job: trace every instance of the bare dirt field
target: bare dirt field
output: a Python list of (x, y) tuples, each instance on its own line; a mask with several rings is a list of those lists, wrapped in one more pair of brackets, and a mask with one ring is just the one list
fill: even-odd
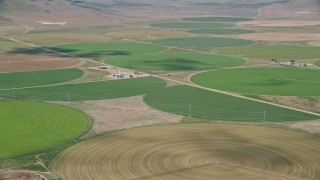
[(307, 26), (320, 25), (320, 22), (318, 21), (308, 21), (290, 20), (266, 20), (262, 21), (251, 21), (241, 22), (237, 24), (243, 26), (243, 25), (250, 26), (255, 26), (272, 27), (290, 27)]
[(299, 129), (312, 133), (320, 134), (320, 120), (316, 120), (318, 121), (311, 121), (295, 123), (288, 125), (288, 127), (296, 129)]
[(309, 45), (318, 46), (320, 46), (320, 41), (312, 41), (308, 42)]
[(52, 173), (43, 173), (39, 174), (39, 173), (31, 171), (15, 170), (0, 170), (0, 179), (3, 180), (49, 180), (53, 178), (54, 177), (50, 174)]
[(55, 56), (43, 55), (28, 55), (20, 54), (22, 55), (16, 54), (4, 54), (0, 55), (0, 72), (17, 72), (30, 71), (45, 70), (49, 70), (74, 67), (80, 66), (85, 63), (84, 61), (78, 58), (63, 58)]
[(95, 120), (93, 126), (91, 130), (85, 137), (89, 137), (106, 132), (114, 130), (125, 129), (135, 127), (152, 125), (159, 124), (163, 124), (178, 123), (182, 118), (182, 116), (175, 115), (159, 111), (152, 108), (146, 105), (143, 100), (143, 96), (137, 96), (131, 97), (118, 99), (106, 100), (102, 100), (79, 102), (73, 102), (69, 103), (65, 102), (56, 102), (62, 104), (76, 108), (81, 110), (85, 112), (89, 115)]
[(286, 96), (261, 96), (262, 99), (265, 100), (273, 102), (278, 104), (285, 105), (296, 108), (310, 111), (318, 113), (320, 112), (320, 97), (304, 97)]
[(251, 40), (264, 41), (274, 41), (278, 42), (293, 41), (320, 41), (320, 34), (304, 33), (255, 33), (253, 34), (245, 34), (239, 35), (236, 37), (243, 39)]

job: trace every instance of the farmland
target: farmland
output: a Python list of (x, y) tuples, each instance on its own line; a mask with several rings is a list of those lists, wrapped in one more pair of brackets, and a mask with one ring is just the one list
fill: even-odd
[(256, 32), (252, 30), (236, 29), (197, 29), (195, 30), (188, 30), (187, 32), (198, 34), (244, 34), (252, 33)]
[(314, 64), (317, 65), (319, 68), (320, 66), (320, 61), (318, 61)]
[(153, 43), (163, 45), (180, 47), (197, 48), (212, 48), (223, 47), (242, 46), (247, 45), (254, 44), (254, 42), (249, 40), (245, 40), (230, 38), (219, 38), (195, 37), (191, 37), (189, 38), (176, 38), (164, 39), (154, 40)]
[(18, 88), (22, 87), (26, 87), (37, 86), (53, 84), (60, 83), (72, 80), (80, 77), (84, 74), (82, 70), (78, 69), (63, 69), (61, 70), (39, 71), (26, 72), (6, 73), (0, 73), (0, 89)]
[(105, 60), (106, 63), (116, 66), (128, 68), (132, 69), (147, 70), (163, 70), (167, 71), (180, 70), (178, 71), (185, 70), (194, 70), (213, 69), (229, 67), (238, 66), (244, 64), (245, 60), (238, 58), (231, 57), (218, 55), (207, 54), (191, 53), (190, 52), (186, 53), (163, 52), (161, 53), (153, 53), (133, 55), (129, 57), (125, 56), (118, 56)]
[(192, 21), (207, 22), (236, 22), (247, 21), (251, 21), (255, 19), (250, 18), (234, 17), (194, 17), (192, 18), (183, 18), (182, 20), (188, 21)]
[(318, 136), (304, 133), (273, 128), (241, 125), (206, 124), (186, 124), (182, 125), (168, 125), (134, 129), (107, 134), (78, 144), (69, 148), (57, 156), (50, 165), (53, 170), (61, 175), (63, 179), (69, 180), (74, 179), (82, 180), (91, 179), (203, 179), (301, 179), (320, 179), (318, 161), (319, 163), (320, 144)]
[(243, 99), (226, 95), (216, 93), (188, 86), (173, 86), (146, 95), (144, 99), (146, 103), (150, 106), (163, 111), (185, 116), (190, 116), (195, 118), (204, 119), (203, 122), (209, 122), (213, 120), (240, 121), (262, 122), (267, 121), (279, 122), (284, 121), (296, 121), (318, 119), (319, 117), (287, 109)]
[(314, 59), (318, 58), (320, 55), (320, 48), (316, 47), (304, 46), (299, 46), (279, 45), (254, 45), (250, 46), (233, 47), (227, 48), (222, 48), (218, 50), (218, 53), (226, 55), (231, 55), (238, 56), (246, 58), (262, 60), (270, 60), (275, 59), (280, 61), (283, 60), (283, 61), (288, 60), (295, 60)]
[(171, 23), (161, 23), (151, 24), (152, 27), (168, 28), (181, 29), (195, 29), (212, 28), (223, 28), (232, 27), (232, 25), (231, 24), (217, 23), (212, 23), (194, 22), (173, 22)]
[(319, 96), (320, 94), (319, 90), (320, 86), (319, 70), (291, 68), (243, 68), (239, 69), (211, 71), (199, 74), (192, 77), (192, 81), (202, 86), (228, 91), (238, 92), (246, 94), (272, 95), (295, 96)]
[(12, 98), (24, 100), (57, 101), (80, 101), (87, 100), (108, 99), (112, 99), (140, 95), (152, 92), (158, 89), (162, 89), (165, 85), (165, 81), (157, 78), (151, 77), (147, 77), (143, 78), (130, 79), (118, 80), (112, 80), (92, 82), (85, 83), (71, 84), (53, 86), (33, 88), (26, 89), (8, 90), (2, 90), (0, 96), (2, 97), (11, 99)]
[(31, 102), (9, 101), (0, 101), (0, 143), (1, 146), (0, 151), (0, 159), (8, 158), (42, 151), (68, 142), (78, 137), (85, 132), (89, 128), (91, 121), (86, 115), (81, 112), (65, 107), (45, 103)]
[(145, 44), (141, 43), (123, 42), (103, 42), (99, 43), (86, 43), (72, 44), (60, 45), (50, 48), (53, 50), (71, 54), (83, 57), (92, 58), (97, 58), (103, 56), (129, 55), (137, 54), (142, 53), (148, 53), (162, 51), (166, 49), (165, 47), (157, 45)]

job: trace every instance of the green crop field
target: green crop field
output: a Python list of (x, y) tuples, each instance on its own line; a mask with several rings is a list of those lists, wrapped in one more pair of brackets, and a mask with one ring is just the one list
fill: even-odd
[(320, 48), (318, 47), (301, 46), (277, 45), (254, 45), (250, 46), (234, 47), (226, 48), (222, 48), (218, 50), (218, 53), (226, 55), (231, 55), (243, 57), (252, 59), (265, 60), (270, 60), (274, 59), (279, 60), (297, 60), (312, 59), (319, 58), (320, 54)]
[(247, 94), (270, 95), (297, 96), (320, 96), (320, 71), (318, 70), (305, 69), (291, 68), (238, 68), (240, 69), (219, 70), (215, 70), (199, 74), (192, 77), (191, 80), (195, 83), (207, 87), (221, 90), (237, 92)]
[(129, 57), (125, 56), (117, 56), (106, 60), (105, 62), (112, 65), (122, 67), (135, 69), (146, 70), (165, 70), (169, 71), (178, 70), (192, 70), (213, 69), (229, 67), (238, 66), (244, 64), (245, 60), (238, 58), (231, 57), (218, 55), (207, 54), (191, 53), (180, 53), (164, 52), (159, 53), (153, 53), (133, 55)]
[(59, 45), (51, 48), (52, 50), (56, 50), (57, 51), (71, 54), (76, 55), (83, 57), (96, 58), (101, 56), (105, 56), (112, 55), (110, 56), (123, 55), (129, 55), (142, 53), (146, 53), (157, 52), (165, 50), (166, 48), (162, 46), (158, 45), (146, 44), (142, 43), (126, 42), (104, 42), (100, 43), (85, 43), (73, 44)]
[(314, 64), (319, 67), (320, 67), (320, 61), (318, 61)]
[(151, 24), (152, 27), (170, 28), (185, 29), (191, 29), (214, 28), (221, 28), (232, 27), (232, 25), (231, 24), (217, 23), (211, 23), (193, 22), (175, 22), (173, 23), (161, 23)]
[(192, 18), (183, 18), (182, 20), (188, 21), (192, 21), (209, 22), (236, 22), (247, 21), (251, 21), (255, 19), (250, 18), (234, 17), (194, 17)]
[(194, 29), (196, 30), (191, 30), (187, 31), (187, 32), (199, 34), (245, 34), (257, 32), (252, 30), (238, 29)]
[(32, 100), (50, 100), (73, 101), (91, 100), (108, 99), (112, 99), (140, 95), (155, 91), (163, 88), (166, 84), (166, 82), (160, 79), (152, 77), (147, 77), (143, 78), (139, 78), (119, 80), (113, 80), (93, 82), (88, 83), (72, 84), (36, 88), (16, 90), (6, 90), (0, 91), (0, 97), (9, 98)]
[(170, 46), (182, 47), (199, 48), (209, 48), (226, 47), (239, 46), (243, 46), (247, 45), (254, 44), (254, 42), (249, 40), (236, 39), (232, 38), (221, 38), (195, 37), (191, 37), (189, 38), (177, 38), (161, 39), (153, 41), (153, 43), (158, 44)]
[(59, 83), (69, 81), (80, 77), (83, 75), (83, 71), (79, 69), (63, 69), (59, 70), (38, 71), (28, 72), (6, 73), (0, 73), (0, 89), (27, 87), (45, 85)]
[(70, 141), (78, 137), (88, 129), (91, 123), (90, 119), (84, 114), (78, 111), (58, 105), (53, 105), (45, 103), (12, 101), (0, 101), (0, 155), (0, 159), (10, 158), (17, 156), (41, 151)]
[(160, 110), (180, 115), (203, 119), (214, 120), (248, 121), (257, 121), (255, 122), (270, 121), (274, 122), (283, 121), (296, 121), (318, 119), (320, 117), (296, 111), (265, 104), (248, 100), (212, 92), (188, 86), (175, 86), (173, 87), (169, 87), (146, 95), (144, 99), (147, 104)]

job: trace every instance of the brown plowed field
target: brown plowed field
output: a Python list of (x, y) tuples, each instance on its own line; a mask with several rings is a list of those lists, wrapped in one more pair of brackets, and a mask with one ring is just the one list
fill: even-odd
[(44, 55), (30, 55), (8, 54), (3, 54), (5, 55), (0, 55), (0, 72), (17, 72), (30, 71), (45, 70), (49, 70), (65, 68), (74, 67), (82, 65), (84, 61), (77, 58), (68, 58), (56, 56)]
[(180, 124), (176, 125), (168, 125), (140, 128), (117, 132), (100, 136), (96, 138), (82, 142), (65, 150), (54, 159), (50, 166), (52, 170), (62, 176), (63, 180), (86, 180), (90, 179), (99, 180), (113, 179), (120, 180), (134, 180), (151, 179), (158, 180), (163, 179), (178, 180), (195, 179), (244, 180), (267, 179), (272, 180), (279, 179), (301, 179), (318, 180), (320, 176), (320, 138), (316, 135), (281, 129), (257, 126), (216, 124)]

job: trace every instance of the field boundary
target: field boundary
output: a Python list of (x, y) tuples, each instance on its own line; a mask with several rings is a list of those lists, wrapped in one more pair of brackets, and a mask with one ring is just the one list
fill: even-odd
[[(230, 96), (236, 97), (253, 101), (257, 102), (271, 105), (284, 108), (301, 112), (317, 116), (319, 116), (319, 120), (320, 118), (320, 114), (300, 109), (274, 103), (256, 99), (228, 92), (215, 89), (208, 88), (191, 83), (188, 83), (181, 81), (163, 77), (156, 75), (152, 75), (148, 74), (151, 76), (156, 77), (161, 79), (178, 83), (197, 88), (202, 89), (213, 92)], [(65, 55), (67, 56), (74, 57), (87, 60), (93, 62), (95, 62), (102, 65), (106, 65), (106, 63), (94, 61), (94, 60), (87, 58), (81, 58), (75, 55), (67, 54), (69, 53), (64, 53), (56, 51), (46, 48), (30, 43), (23, 42), (12, 38), (1, 35), (0, 36), (1, 37), (8, 40), (24, 44), (29, 46), (43, 49), (49, 51), (59, 54)], [(144, 43), (149, 44), (154, 44), (149, 42), (144, 42)], [(138, 42), (140, 41), (137, 41), (133, 40), (133, 41)], [(164, 46), (167, 47), (169, 46)], [(201, 52), (204, 53), (206, 52)], [(215, 54), (217, 53), (212, 53)]]

